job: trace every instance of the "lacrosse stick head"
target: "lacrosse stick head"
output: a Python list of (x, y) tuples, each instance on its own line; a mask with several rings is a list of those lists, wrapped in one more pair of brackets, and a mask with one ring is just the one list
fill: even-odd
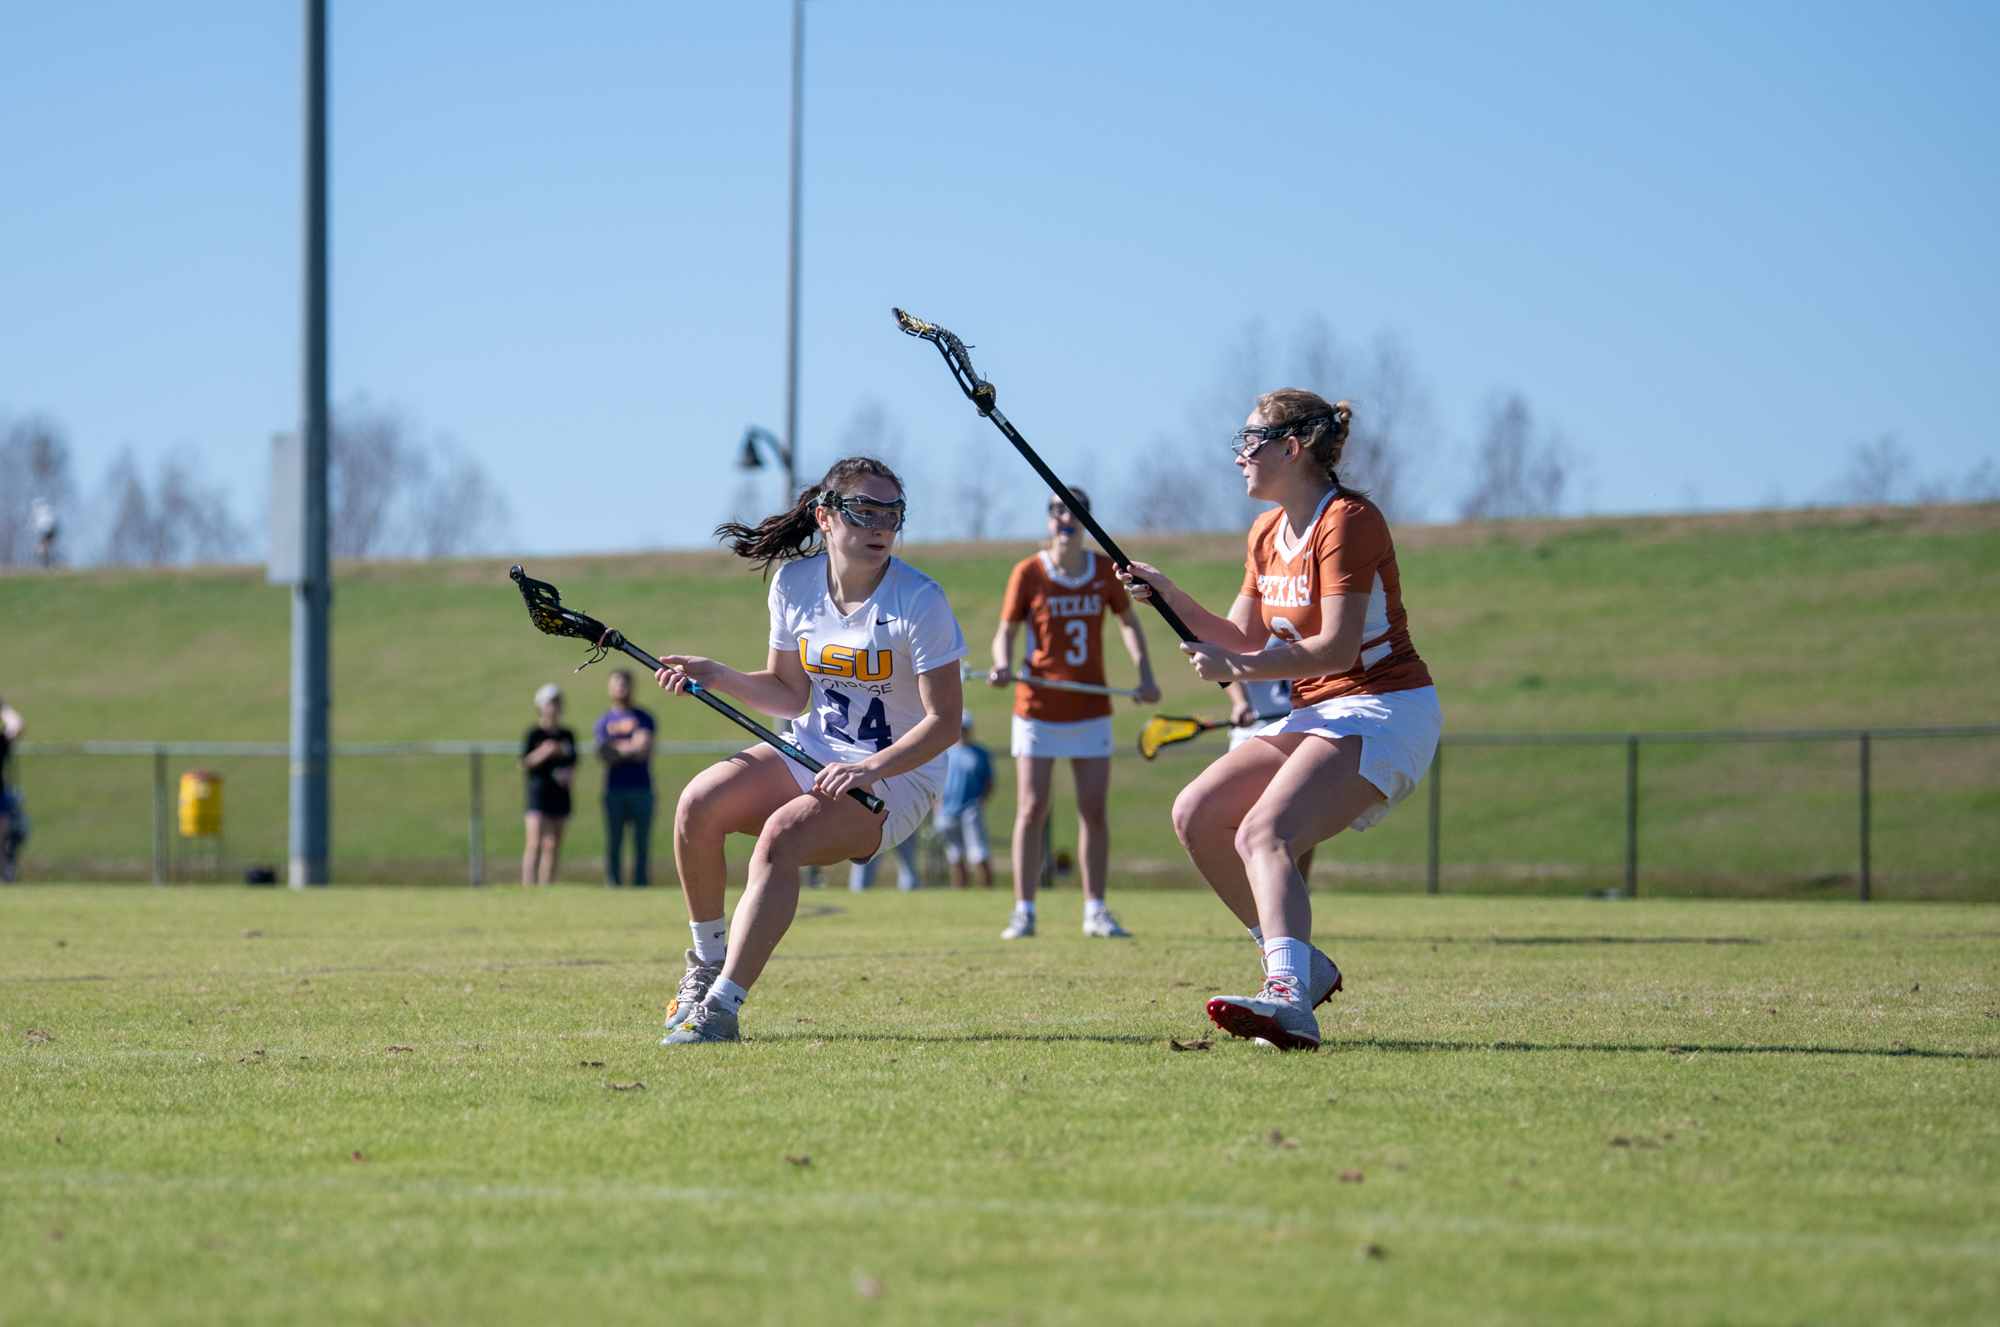
[(907, 334), (930, 341), (938, 347), (962, 389), (983, 414), (991, 414), (997, 397), (995, 388), (976, 373), (970, 360), (967, 348), (961, 339), (947, 329), (921, 320), (899, 308), (893, 308), (893, 313), (900, 329)]
[(510, 576), (520, 590), (534, 626), (544, 634), (581, 639), (590, 642), (594, 652), (578, 670), (603, 658), (616, 643), (617, 634), (595, 619), (579, 611), (562, 605), (559, 591), (551, 584), (527, 576), (520, 565), (510, 568)]
[(1138, 749), (1145, 759), (1152, 760), (1164, 746), (1193, 739), (1203, 731), (1202, 723), (1194, 718), (1155, 714), (1144, 725), (1138, 739)]

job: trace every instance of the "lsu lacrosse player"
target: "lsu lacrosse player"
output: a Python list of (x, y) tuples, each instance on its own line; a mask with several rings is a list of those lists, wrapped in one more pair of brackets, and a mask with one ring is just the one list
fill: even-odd
[(1107, 910), (1108, 834), (1106, 811), (1113, 742), (1110, 697), (1015, 683), (1012, 661), (1016, 636), (1027, 626), (1026, 672), (1031, 677), (1106, 686), (1102, 627), (1106, 612), (1117, 615), (1123, 642), (1139, 671), (1139, 704), (1156, 703), (1159, 697), (1139, 620), (1110, 560), (1086, 546), (1069, 502), (1089, 511), (1089, 495), (1072, 487), (1067, 498), (1052, 494), (1048, 507), (1048, 537), (1041, 551), (1012, 568), (992, 649), (991, 685), (1015, 687), (1011, 748), (1017, 771), (1017, 815), (1012, 837), (1016, 903), (1001, 938), (1016, 939), (1035, 935), (1037, 897), (1056, 760), (1070, 760), (1078, 805), (1085, 936), (1112, 938), (1130, 935)]
[(1386, 519), (1371, 501), (1340, 483), (1338, 468), (1351, 424), (1351, 407), (1299, 389), (1264, 394), (1231, 444), (1249, 496), (1278, 504), (1252, 523), (1243, 585), (1226, 619), (1206, 610), (1149, 565), (1132, 564), (1200, 638), (1182, 646), (1201, 678), (1219, 683), (1290, 680), (1290, 711), (1208, 766), (1178, 797), (1172, 812), (1176, 831), (1194, 864), (1264, 950), (1266, 976), (1259, 994), (1210, 999), (1208, 1016), (1225, 1031), (1287, 1049), (1311, 1049), (1321, 1041), (1314, 1009), (1343, 985), (1337, 965), (1311, 943), (1312, 907), (1296, 858), (1345, 829), (1365, 830), (1377, 824), (1415, 788), (1435, 753), (1441, 725), (1437, 694), (1408, 633), (1396, 559)]
[[(738, 555), (777, 569), (769, 587), (769, 653), (765, 668), (748, 673), (697, 655), (664, 655), (657, 683), (678, 695), (689, 679), (775, 717), (796, 718), (793, 741), (826, 767), (816, 774), (767, 745), (755, 746), (709, 768), (688, 784), (677, 806), (674, 849), (695, 943), (669, 1016), (665, 1044), (737, 1041), (740, 1007), (797, 913), (800, 867), (869, 860), (896, 847), (931, 810), (941, 788), (947, 749), (959, 739), (962, 711), (960, 661), (969, 651), (939, 584), (891, 554), (906, 511), (901, 483), (887, 465), (868, 457), (840, 460), (787, 511), (752, 527), (732, 522), (718, 530)], [(725, 838), (734, 832), (756, 837), (746, 889), (729, 924), (724, 925)], [(846, 793), (867, 790), (887, 804), (876, 814)]]

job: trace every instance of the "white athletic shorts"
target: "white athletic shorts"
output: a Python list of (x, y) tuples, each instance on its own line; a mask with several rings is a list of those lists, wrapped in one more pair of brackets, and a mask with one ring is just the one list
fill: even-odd
[(989, 846), (982, 805), (976, 804), (955, 816), (947, 817), (941, 808), (937, 813), (934, 822), (942, 841), (947, 862), (955, 864), (965, 860), (975, 865), (989, 861)]
[(1071, 722), (1052, 722), (1012, 716), (1011, 754), (1016, 757), (1084, 758), (1109, 757), (1113, 754), (1112, 722), (1110, 716)]
[(1253, 736), (1273, 736), (1285, 733), (1307, 733), (1331, 739), (1346, 736), (1363, 737), (1360, 774), (1384, 793), (1386, 800), (1369, 808), (1350, 826), (1359, 832), (1380, 823), (1398, 804), (1413, 792), (1433, 761), (1441, 730), (1441, 714), (1434, 686), (1377, 695), (1351, 695), (1292, 710), (1290, 715), (1253, 729)]
[[(878, 849), (872, 854), (854, 861), (870, 861), (893, 849), (912, 834), (933, 807), (941, 789), (942, 779), (923, 769), (877, 781), (869, 790), (886, 803), (887, 812)], [(802, 792), (813, 792), (815, 773), (788, 756), (783, 763), (793, 774)], [(800, 742), (801, 748), (825, 763), (834, 763), (835, 758)]]

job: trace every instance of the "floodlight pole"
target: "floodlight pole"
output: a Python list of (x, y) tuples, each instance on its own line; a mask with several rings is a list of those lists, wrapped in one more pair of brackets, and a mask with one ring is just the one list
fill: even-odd
[(329, 634), (330, 568), (328, 554), (328, 326), (326, 63), (326, 0), (303, 0), (304, 55), (303, 400), (303, 553), (298, 581), (293, 585), (288, 860), (288, 882), (293, 889), (329, 883)]
[(802, 112), (805, 0), (793, 0), (791, 87), (790, 192), (788, 250), (788, 298), (785, 421), (782, 455), (787, 485), (785, 501), (788, 505), (799, 491), (796, 463), (800, 321)]

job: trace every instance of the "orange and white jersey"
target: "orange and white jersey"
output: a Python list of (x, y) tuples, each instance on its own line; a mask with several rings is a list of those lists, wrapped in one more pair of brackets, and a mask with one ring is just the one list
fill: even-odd
[[(1065, 576), (1046, 550), (1021, 562), (1012, 570), (1001, 608), (1002, 620), (1028, 623), (1026, 670), (1030, 675), (1064, 681), (1106, 686), (1102, 629), (1105, 612), (1124, 615), (1131, 602), (1109, 559), (1086, 549), (1084, 566), (1078, 576)], [(1111, 698), (1017, 684), (1013, 714), (1054, 724), (1106, 717), (1112, 714)]]
[[(823, 760), (858, 761), (890, 746), (926, 716), (916, 680), (920, 674), (951, 664), (968, 654), (966, 642), (941, 588), (932, 578), (893, 557), (872, 596), (851, 613), (842, 615), (833, 603), (827, 584), (826, 554), (784, 563), (773, 576), (768, 597), (771, 649), (797, 653), (813, 688), (809, 711), (796, 722), (795, 733), (803, 749)], [(941, 780), (945, 756), (941, 753), (919, 771)]]
[(1251, 527), (1242, 594), (1258, 602), (1259, 621), (1269, 635), (1292, 642), (1311, 638), (1322, 630), (1320, 600), (1334, 595), (1367, 594), (1364, 635), (1358, 657), (1347, 672), (1292, 680), (1291, 703), (1297, 708), (1348, 695), (1378, 695), (1430, 686), (1432, 681), (1410, 638), (1400, 594), (1400, 579), (1388, 525), (1378, 507), (1363, 496), (1333, 492), (1328, 494), (1301, 537), (1293, 538), (1282, 507), (1261, 514)]

